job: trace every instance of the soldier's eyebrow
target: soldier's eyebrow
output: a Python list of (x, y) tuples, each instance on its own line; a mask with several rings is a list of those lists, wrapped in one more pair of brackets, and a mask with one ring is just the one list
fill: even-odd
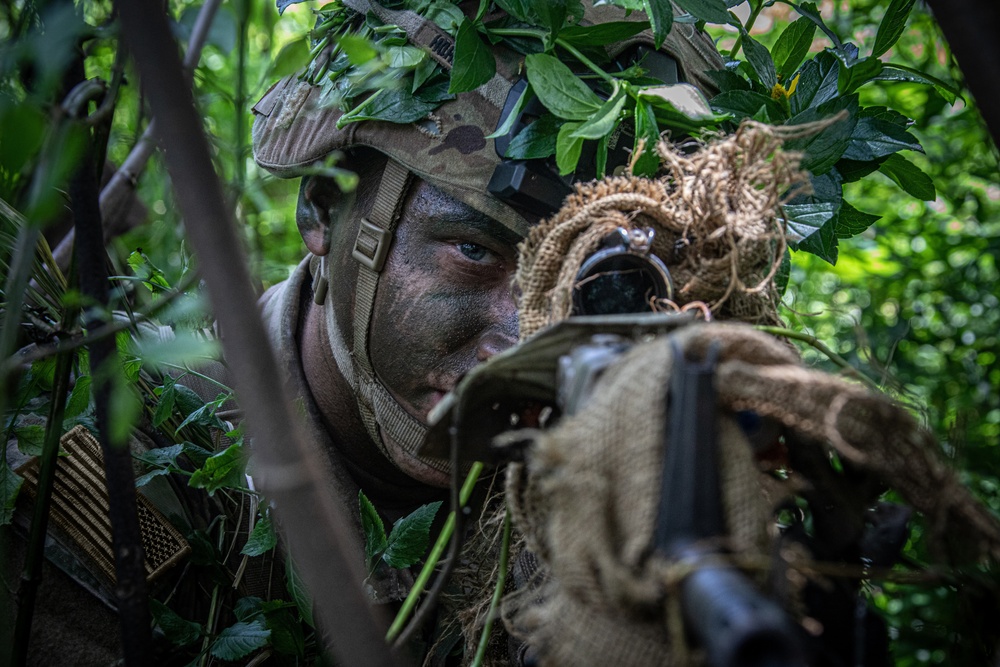
[(436, 224), (449, 227), (471, 229), (485, 236), (497, 239), (508, 244), (515, 245), (522, 240), (521, 236), (498, 221), (482, 213), (470, 208), (462, 207), (454, 210), (440, 211), (429, 215), (430, 219)]

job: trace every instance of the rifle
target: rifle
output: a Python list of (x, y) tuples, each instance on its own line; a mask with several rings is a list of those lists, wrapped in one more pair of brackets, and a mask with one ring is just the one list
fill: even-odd
[[(713, 380), (719, 351), (714, 345), (701, 361), (687, 359), (684, 349), (674, 341), (669, 390), (662, 392), (668, 404), (658, 514), (652, 547), (658, 556), (681, 566), (687, 573), (676, 590), (688, 645), (703, 650), (712, 667), (821, 665), (838, 664), (816, 638), (810, 638), (777, 601), (734, 565), (722, 546), (726, 528), (721, 504), (716, 425), (719, 415)], [(614, 238), (600, 248), (603, 263), (590, 262), (591, 276), (579, 276), (578, 283), (589, 287), (589, 295), (574, 295), (578, 313), (582, 304), (595, 306), (600, 314), (578, 314), (555, 325), (473, 370), (430, 416), (431, 430), (421, 454), (446, 458), (453, 434), (464, 459), (495, 462), (532, 456), (525, 446), (539, 432), (594, 408), (589, 404), (601, 376), (630, 349), (641, 342), (672, 335), (695, 322), (689, 314), (633, 313), (637, 293), (655, 289), (661, 267), (643, 268), (634, 246), (622, 246), (629, 257), (614, 257)], [(833, 621), (849, 628), (870, 620), (864, 612), (855, 617), (856, 606), (848, 605), (848, 613)], [(881, 664), (885, 658), (876, 656), (865, 663), (868, 647), (837, 647), (864, 664)], [(617, 312), (615, 293), (630, 295), (624, 312)], [(459, 403), (461, 419), (453, 420)]]

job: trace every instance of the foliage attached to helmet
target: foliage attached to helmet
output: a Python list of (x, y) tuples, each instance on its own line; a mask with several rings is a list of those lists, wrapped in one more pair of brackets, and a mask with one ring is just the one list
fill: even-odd
[[(953, 102), (957, 90), (943, 82), (883, 61), (902, 32), (913, 3), (907, 0), (891, 0), (868, 55), (825, 23), (813, 3), (791, 5), (800, 16), (768, 48), (749, 35), (756, 13), (744, 24), (729, 8), (740, 3), (729, 0), (613, 0), (593, 4), (576, 0), (500, 0), (455, 4), (449, 0), (337, 0), (318, 9), (309, 64), (298, 80), (318, 88), (318, 103), (336, 110), (338, 131), (364, 121), (442, 131), (442, 111), (476, 93), (501, 109), (494, 123), (487, 114), (482, 154), (495, 152), (481, 188), (506, 205), (544, 215), (555, 211), (573, 183), (624, 171), (649, 177), (659, 170), (658, 141), (731, 131), (746, 118), (776, 125), (801, 125), (838, 118), (821, 130), (787, 142), (785, 148), (802, 152), (813, 190), (790, 201), (784, 212), (790, 247), (836, 262), (838, 240), (862, 233), (878, 219), (844, 202), (843, 185), (880, 171), (912, 196), (927, 200), (936, 196), (932, 182), (899, 151), (923, 151), (905, 115), (883, 106), (864, 106), (858, 89), (876, 81), (904, 81), (928, 84)], [(726, 25), (737, 35), (736, 45), (724, 60), (703, 31), (707, 24)], [(509, 224), (509, 218), (459, 193), (459, 198)], [(277, 0), (280, 11), (301, 0)], [(814, 45), (828, 40), (829, 46), (817, 52)], [(263, 164), (280, 174), (283, 165)]]

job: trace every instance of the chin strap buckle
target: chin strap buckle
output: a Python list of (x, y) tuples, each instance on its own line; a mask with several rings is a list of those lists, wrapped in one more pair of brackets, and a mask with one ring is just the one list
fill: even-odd
[(376, 225), (366, 219), (362, 218), (352, 253), (352, 257), (364, 266), (376, 272), (380, 272), (384, 264), (389, 251), (393, 233)]

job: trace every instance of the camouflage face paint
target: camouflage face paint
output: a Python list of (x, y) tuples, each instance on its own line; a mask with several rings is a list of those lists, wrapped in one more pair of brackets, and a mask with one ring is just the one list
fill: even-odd
[(411, 414), (423, 420), (431, 408), (472, 366), (515, 343), (517, 335), (516, 305), (509, 289), (516, 263), (518, 237), (503, 226), (422, 181), (413, 185), (377, 295), (370, 333), (370, 350), (373, 366), (380, 379)]

